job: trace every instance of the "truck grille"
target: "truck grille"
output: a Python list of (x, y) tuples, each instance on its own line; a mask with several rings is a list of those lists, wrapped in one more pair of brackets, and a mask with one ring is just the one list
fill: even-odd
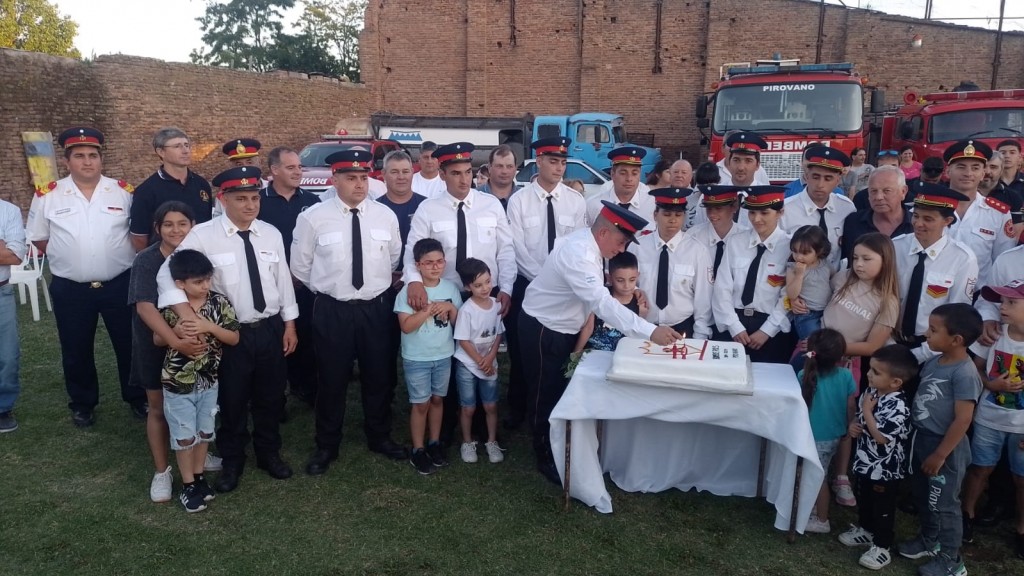
[(761, 165), (765, 170), (768, 176), (771, 181), (792, 181), (800, 178), (802, 170), (802, 152), (792, 152), (766, 153), (762, 152), (761, 157)]

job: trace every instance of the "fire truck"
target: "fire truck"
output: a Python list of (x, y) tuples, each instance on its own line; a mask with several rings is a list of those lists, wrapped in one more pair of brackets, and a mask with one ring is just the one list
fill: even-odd
[[(855, 148), (866, 146), (869, 128), (864, 119), (864, 79), (859, 76), (851, 63), (837, 63), (801, 65), (799, 60), (785, 60), (776, 55), (775, 59), (725, 64), (720, 69), (721, 80), (712, 84), (712, 92), (698, 97), (696, 108), (697, 124), (702, 136), (702, 145), (709, 144), (708, 161), (717, 162), (723, 158), (723, 145), (727, 134), (735, 130), (754, 131), (767, 141), (768, 149), (761, 154), (761, 164), (773, 183), (786, 183), (802, 177), (802, 151), (810, 142), (817, 142), (839, 149), (848, 154)], [(710, 135), (704, 132), (710, 128)]]
[(918, 162), (932, 156), (941, 157), (948, 146), (959, 140), (972, 138), (984, 142), (994, 148), (1000, 142), (1007, 139), (1019, 139), (1024, 137), (1024, 89), (940, 92), (920, 95), (910, 91), (904, 95), (904, 104), (887, 113), (881, 120), (880, 150), (898, 150), (907, 145), (912, 146)]

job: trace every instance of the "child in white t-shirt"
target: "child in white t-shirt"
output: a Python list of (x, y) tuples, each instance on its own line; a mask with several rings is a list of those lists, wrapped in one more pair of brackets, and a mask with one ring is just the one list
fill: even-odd
[(491, 275), (486, 263), (474, 258), (467, 258), (458, 268), (459, 276), (470, 296), (459, 311), (459, 320), (454, 329), (456, 369), (456, 379), (461, 407), (460, 421), (463, 438), (461, 457), (464, 462), (473, 463), (477, 461), (476, 442), (472, 440), (471, 425), (477, 402), (478, 394), (485, 411), (488, 438), (485, 447), (491, 463), (502, 462), (503, 455), (496, 440), (498, 388), (496, 357), (504, 330), (500, 314), (501, 307), (491, 295), (492, 287)]

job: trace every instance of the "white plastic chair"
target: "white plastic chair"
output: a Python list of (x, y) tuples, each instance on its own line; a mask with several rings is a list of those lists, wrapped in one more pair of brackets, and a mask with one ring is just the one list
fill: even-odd
[(52, 312), (52, 305), (46, 282), (43, 276), (43, 269), (45, 262), (45, 254), (40, 254), (34, 244), (29, 243), (27, 256), (20, 266), (12, 266), (10, 283), (18, 285), (20, 301), (22, 305), (26, 303), (26, 291), (31, 304), (34, 321), (40, 321), (40, 316), (38, 298), (38, 287), (42, 284), (42, 290), (48, 310)]

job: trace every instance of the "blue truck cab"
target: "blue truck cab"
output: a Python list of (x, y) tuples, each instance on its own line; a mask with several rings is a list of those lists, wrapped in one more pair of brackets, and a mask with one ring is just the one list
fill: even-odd
[[(558, 136), (568, 137), (572, 142), (569, 153), (571, 157), (580, 159), (594, 167), (607, 172), (612, 166), (607, 154), (614, 148), (631, 145), (628, 141), (623, 116), (609, 113), (580, 113), (572, 115), (535, 116), (533, 124), (533, 140)], [(660, 152), (653, 148), (637, 146), (647, 151), (641, 169), (641, 177), (645, 179), (661, 158)]]

